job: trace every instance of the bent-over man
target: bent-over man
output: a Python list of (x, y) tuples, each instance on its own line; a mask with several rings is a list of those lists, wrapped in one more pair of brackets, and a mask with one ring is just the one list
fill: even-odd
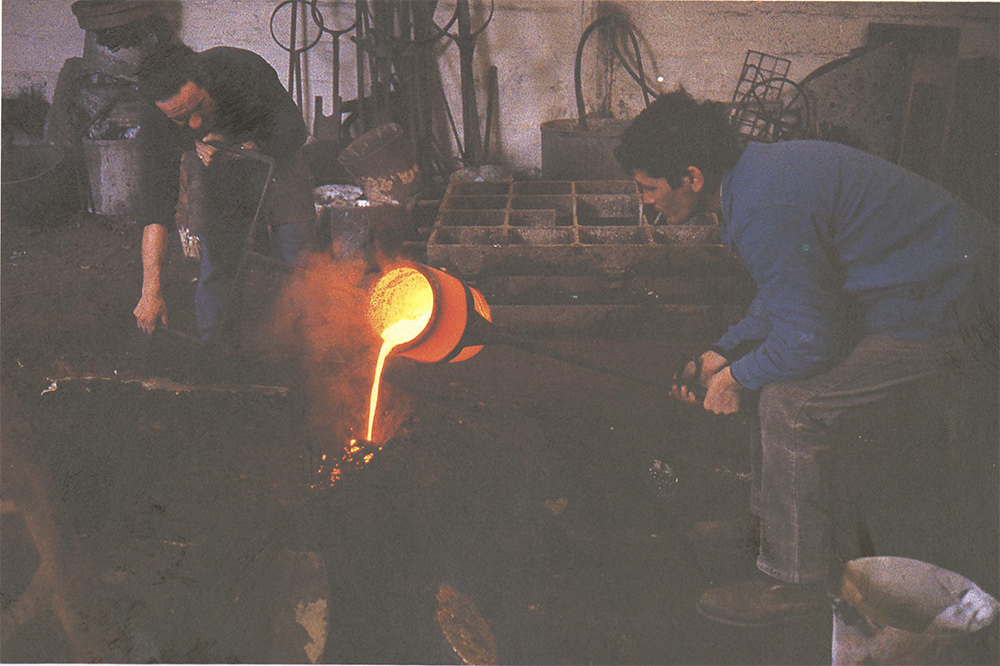
[(724, 244), (739, 256), (756, 284), (756, 295), (745, 316), (675, 378), (674, 397), (694, 403), (693, 383), (706, 387), (703, 408), (717, 414), (733, 414), (745, 402), (754, 404), (759, 423), (752, 459), (751, 519), (699, 524), (693, 535), (711, 543), (758, 542), (757, 577), (737, 584), (709, 589), (699, 601), (699, 612), (710, 619), (737, 625), (767, 625), (826, 606), (826, 586), (831, 560), (829, 504), (824, 493), (831, 454), (837, 454), (835, 426), (849, 412), (878, 402), (916, 382), (942, 376), (952, 352), (966, 342), (963, 333), (982, 321), (984, 304), (996, 305), (997, 243), (994, 226), (942, 187), (898, 166), (844, 145), (818, 141), (793, 141), (771, 144), (751, 143), (742, 150), (730, 125), (727, 105), (697, 101), (681, 90), (663, 96), (641, 113), (625, 132), (616, 156), (640, 187), (644, 204), (652, 204), (669, 223), (678, 223), (703, 210), (716, 213)]
[(134, 311), (138, 327), (147, 332), (167, 323), (167, 311), (159, 280), (178, 199), (181, 155), (190, 150), (193, 167), (201, 170), (204, 218), (202, 228), (193, 230), (200, 240), (201, 266), (194, 311), (201, 339), (215, 338), (231, 292), (232, 282), (263, 187), (266, 167), (255, 160), (235, 158), (232, 151), (221, 150), (222, 144), (261, 153), (275, 160), (276, 167), (263, 212), (274, 229), (283, 261), (293, 264), (315, 243), (315, 211), (312, 194), (312, 177), (301, 151), (308, 135), (300, 112), (270, 65), (262, 57), (240, 48), (218, 47), (197, 53), (182, 44), (161, 44), (143, 58), (138, 73), (140, 94), (150, 102), (143, 116), (139, 138), (142, 146), (142, 295)]

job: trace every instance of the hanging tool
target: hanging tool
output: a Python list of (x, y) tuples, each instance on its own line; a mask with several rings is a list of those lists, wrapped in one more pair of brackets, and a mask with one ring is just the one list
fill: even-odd
[(478, 33), (472, 34), (468, 0), (457, 0), (458, 24), (459, 35), (455, 41), (459, 50), (462, 100), (463, 104), (463, 132), (465, 140), (465, 150), (464, 159), (471, 165), (476, 166), (480, 165), (482, 154), (482, 142), (480, 134), (474, 75), (473, 71), (474, 61), (475, 40)]
[[(270, 31), (272, 39), (277, 45), (289, 54), (287, 91), (294, 96), (300, 111), (303, 107), (303, 99), (301, 61), (301, 55), (314, 47), (319, 41), (323, 33), (322, 16), (317, 14), (312, 17), (320, 29), (313, 40), (308, 41), (308, 31), (305, 20), (302, 21), (302, 41), (307, 42), (305, 46), (298, 47), (299, 40), (299, 24), (298, 17), (300, 4), (304, 14), (306, 6), (312, 7), (312, 0), (285, 0), (275, 7), (270, 18)], [(289, 37), (287, 46), (279, 39), (275, 31), (275, 21), (280, 11), (290, 4), (291, 12), (289, 24)]]
[(356, 12), (355, 27), (355, 44), (357, 73), (356, 78), (356, 112), (358, 116), (359, 133), (364, 133), (367, 129), (366, 117), (364, 100), (365, 96), (365, 45), (366, 33), (365, 29), (366, 23), (365, 19), (367, 8), (367, 0), (356, 0), (355, 7)]
[(578, 44), (575, 60), (574, 73), (574, 84), (579, 126), (581, 130), (587, 130), (586, 109), (584, 99), (582, 79), (582, 61), (585, 45), (592, 32), (601, 27), (606, 27), (612, 31), (623, 31), (630, 39), (636, 59), (636, 66), (635, 70), (630, 66), (618, 45), (616, 33), (612, 32), (610, 36), (616, 57), (632, 78), (636, 81), (643, 93), (645, 107), (649, 106), (651, 97), (655, 98), (658, 94), (646, 83), (642, 62), (641, 53), (638, 40), (631, 25), (621, 17), (613, 15), (607, 15), (599, 18), (592, 22), (584, 31)]
[(447, 37), (446, 31), (450, 29), (457, 20), (457, 7), (443, 29), (433, 21), (438, 1), (404, 0), (400, 5), (400, 18), (397, 31), (392, 36), (394, 60), (399, 77), (396, 83), (398, 92), (402, 93), (406, 106), (409, 111), (410, 134), (415, 144), (421, 170), (426, 173), (454, 170), (449, 166), (444, 165), (452, 161), (450, 149), (443, 149), (435, 137), (434, 113), (437, 97), (441, 97), (460, 152), (462, 143), (439, 81), (436, 77), (437, 69), (432, 51), (441, 40)]
[(484, 136), (483, 139), (483, 151), (482, 158), (485, 163), (489, 163), (489, 147), (496, 109), (497, 99), (499, 94), (498, 87), (498, 68), (495, 66), (490, 66), (487, 88), (487, 105)]
[(318, 140), (338, 141), (340, 137), (342, 100), (340, 96), (340, 37), (353, 30), (357, 24), (357, 16), (349, 27), (343, 29), (329, 28), (325, 27), (325, 22), (318, 6), (318, 0), (312, 0), (311, 5), (312, 18), (319, 27), (321, 33), (329, 34), (332, 38), (331, 109), (331, 115), (326, 117), (323, 113), (323, 101), (321, 96), (315, 96), (313, 136)]
[(465, 139), (462, 154), (463, 159), (468, 165), (479, 166), (482, 158), (482, 142), (479, 124), (474, 75), (474, 53), (476, 40), (491, 22), (495, 11), (495, 0), (491, 0), (489, 16), (477, 30), (472, 30), (471, 19), (468, 0), (456, 0), (456, 11), (458, 26), (458, 35), (453, 34), (431, 22), (435, 29), (455, 42), (459, 50), (461, 82), (461, 92), (463, 108), (463, 134)]

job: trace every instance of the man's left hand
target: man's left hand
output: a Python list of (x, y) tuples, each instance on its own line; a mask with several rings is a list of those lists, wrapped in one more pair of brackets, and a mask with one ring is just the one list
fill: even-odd
[(206, 134), (201, 140), (195, 140), (195, 147), (198, 158), (206, 167), (210, 165), (218, 149), (213, 143), (222, 143), (224, 138), (220, 135), (215, 133)]
[(707, 392), (703, 403), (706, 410), (710, 411), (716, 414), (734, 414), (739, 410), (740, 402), (740, 394), (744, 388), (732, 376), (731, 367), (727, 366), (709, 378), (707, 385)]

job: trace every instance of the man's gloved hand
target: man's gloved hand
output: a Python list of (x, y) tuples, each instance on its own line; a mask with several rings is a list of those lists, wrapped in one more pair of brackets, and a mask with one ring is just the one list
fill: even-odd
[(138, 328), (147, 333), (152, 333), (160, 322), (165, 326), (167, 325), (167, 312), (165, 302), (161, 295), (158, 291), (157, 293), (143, 294), (133, 312), (136, 318)]
[(692, 386), (709, 387), (711, 379), (729, 365), (727, 359), (714, 351), (709, 350), (703, 353), (696, 359), (690, 360), (681, 371), (674, 376), (670, 393), (672, 397), (691, 404), (695, 404), (700, 400), (697, 394), (702, 392), (692, 390)]

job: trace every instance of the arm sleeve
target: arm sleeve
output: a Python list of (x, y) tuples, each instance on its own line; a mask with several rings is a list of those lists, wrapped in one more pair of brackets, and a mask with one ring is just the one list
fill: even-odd
[(271, 109), (264, 114), (264, 121), (257, 125), (252, 134), (254, 140), (262, 152), (281, 160), (292, 154), (305, 142), (307, 135), (304, 122), (300, 111), (278, 80), (275, 71), (268, 66), (269, 72), (264, 86), (270, 91), (266, 94), (272, 101)]
[(729, 328), (726, 333), (713, 345), (724, 350), (732, 350), (749, 341), (759, 341), (767, 337), (771, 329), (771, 322), (767, 315), (767, 306), (758, 294), (751, 303), (745, 316), (738, 322)]
[(280, 161), (292, 155), (306, 140), (307, 134), (302, 115), (292, 98), (282, 85), (275, 70), (261, 57), (253, 53), (221, 50), (211, 55), (216, 79), (213, 95), (217, 96), (220, 126), (223, 132), (231, 134), (226, 139), (238, 143), (253, 140), (262, 152)]
[(756, 349), (732, 364), (732, 375), (744, 387), (755, 390), (772, 383), (809, 377), (825, 369), (833, 358), (835, 322), (840, 284), (839, 273), (831, 257), (828, 240), (822, 237), (818, 221), (794, 207), (770, 207), (754, 213), (751, 228), (754, 232), (745, 236), (739, 250), (759, 288), (753, 310), (744, 321), (734, 326), (735, 332), (731, 338), (728, 332), (721, 342), (764, 331), (760, 320), (766, 319), (769, 324), (764, 340)]
[(169, 122), (161, 112), (151, 105), (147, 105), (143, 110), (138, 138), (141, 153), (140, 172), (141, 191), (140, 196), (141, 225), (160, 224), (168, 227), (176, 221), (174, 217), (179, 193), (179, 174), (180, 162), (183, 146), (173, 134)]

